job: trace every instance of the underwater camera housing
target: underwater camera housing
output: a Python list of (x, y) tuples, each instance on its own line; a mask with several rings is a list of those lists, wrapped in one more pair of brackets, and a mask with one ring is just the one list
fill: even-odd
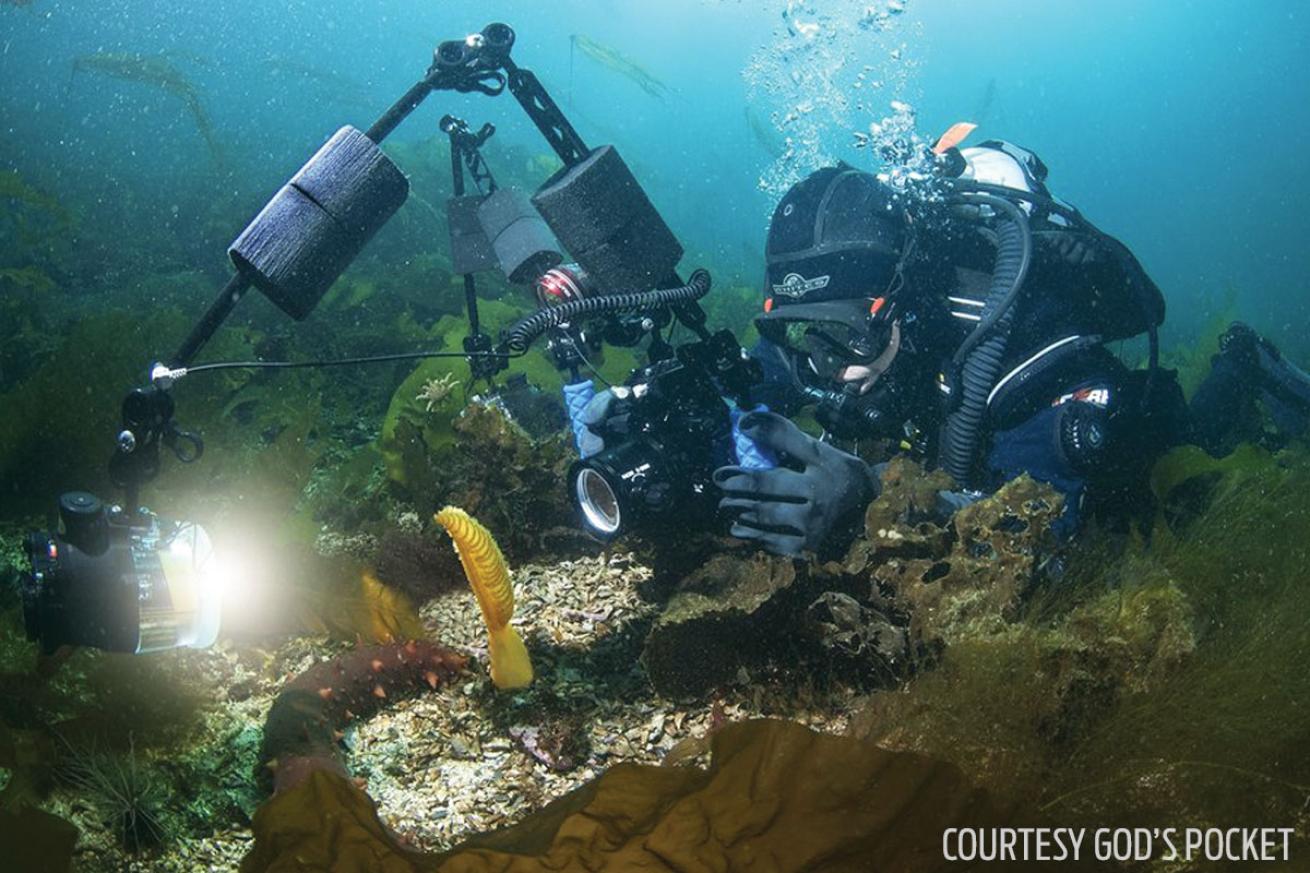
[(107, 508), (94, 494), (70, 491), (59, 498), (60, 531), (53, 534), (42, 531), (30, 533), (24, 543), (31, 569), (20, 581), (26, 634), (48, 654), (65, 645), (85, 645), (116, 652), (143, 653), (181, 647), (204, 648), (212, 645), (218, 635), (221, 609), (221, 586), (210, 540), (203, 528), (193, 523), (164, 524), (145, 510), (131, 516), (118, 507)]
[(733, 462), (734, 438), (732, 410), (725, 396), (742, 396), (761, 379), (759, 363), (745, 355), (730, 331), (723, 330), (704, 340), (678, 346), (675, 356), (636, 370), (623, 387), (614, 389), (616, 399), (609, 418), (598, 430), (609, 448), (573, 464), (568, 476), (570, 491), (588, 530), (606, 540), (631, 531), (703, 524), (714, 520), (719, 495), (711, 477), (717, 467)]

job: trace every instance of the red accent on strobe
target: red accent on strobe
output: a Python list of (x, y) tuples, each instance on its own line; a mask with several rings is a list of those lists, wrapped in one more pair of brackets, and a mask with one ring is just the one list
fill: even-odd
[(763, 307), (765, 313), (769, 313), (773, 310), (774, 300), (771, 296), (765, 299)]
[(874, 299), (869, 309), (870, 316), (876, 316), (878, 312), (882, 309), (886, 302), (886, 298), (881, 296)]
[(564, 296), (563, 283), (558, 277), (548, 272), (541, 280), (539, 284), (543, 292), (557, 298)]
[(55, 542), (50, 542), (48, 546), (48, 555), (50, 559), (58, 559), (58, 548)]

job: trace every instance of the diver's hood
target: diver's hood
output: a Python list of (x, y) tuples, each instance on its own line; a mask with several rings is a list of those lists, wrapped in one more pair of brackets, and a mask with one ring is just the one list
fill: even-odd
[[(871, 175), (844, 164), (819, 170), (792, 187), (780, 201), (771, 219), (766, 246), (766, 295), (771, 301), (764, 317), (796, 308), (841, 302), (837, 309), (845, 311), (858, 301), (866, 317), (870, 301), (884, 293), (895, 277), (907, 236), (905, 214), (890, 190)], [(791, 318), (805, 318), (793, 312)]]
[[(1028, 193), (1044, 193), (1041, 179), (1045, 177), (1045, 168), (1038, 158), (1030, 152), (1023, 152), (1035, 162), (1035, 166), (1026, 166), (1011, 150), (1022, 151), (1015, 147), (1001, 141), (991, 141), (983, 145), (961, 149), (960, 154), (966, 162), (960, 178), (1006, 187)], [(1040, 176), (1034, 171), (1040, 169)]]

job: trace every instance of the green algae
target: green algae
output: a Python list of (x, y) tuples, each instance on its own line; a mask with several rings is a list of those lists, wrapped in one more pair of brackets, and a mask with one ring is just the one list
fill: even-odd
[(12, 268), (0, 269), (0, 284), (7, 283), (12, 285), (19, 289), (24, 289), (41, 294), (47, 294), (58, 289), (58, 285), (46, 272), (37, 267), (29, 266), (21, 268)]
[[(431, 496), (441, 489), (441, 472), (455, 446), (455, 417), (457, 410), (446, 404), (430, 409), (422, 396), (424, 386), (434, 380), (451, 379), (465, 386), (471, 386), (471, 373), (467, 361), (461, 358), (433, 358), (418, 364), (394, 391), (383, 421), (377, 445), (383, 459), (389, 479), (411, 499), (427, 504), (442, 502)], [(529, 383), (544, 392), (558, 394), (565, 379), (540, 350), (533, 349), (526, 355), (509, 361), (509, 370), (498, 379), (517, 373), (525, 375)], [(483, 330), (493, 336), (529, 311), (498, 300), (482, 302), (479, 308)], [(459, 352), (468, 326), (461, 317), (445, 316), (431, 330), (434, 351)], [(603, 360), (596, 361), (602, 378), (619, 379), (635, 367), (635, 358), (629, 350), (610, 350)], [(466, 400), (471, 392), (465, 389), (462, 393)]]
[[(115, 312), (87, 316), (69, 327), (57, 349), (33, 372), (0, 397), (6, 414), (0, 424), (0, 479), (5, 485), (6, 509), (17, 514), (36, 514), (48, 509), (55, 495), (66, 490), (93, 490), (109, 496), (114, 492), (106, 470), (118, 429), (121, 400), (133, 386), (143, 384), (147, 362), (160, 353), (159, 338), (184, 336), (189, 320), (178, 310), (164, 308), (142, 318)], [(210, 493), (239, 456), (241, 469), (272, 477), (265, 481), (302, 480), (312, 465), (312, 452), (302, 451), (317, 419), (313, 376), (278, 376), (277, 386), (264, 392), (244, 420), (233, 414), (241, 398), (254, 396), (270, 380), (256, 380), (246, 371), (201, 375), (189, 380), (176, 391), (178, 426), (202, 433), (208, 448), (203, 465), (186, 466), (166, 457), (157, 487), (191, 494)], [(216, 358), (254, 358), (251, 336), (234, 327), (220, 332), (209, 351)]]
[(162, 809), (165, 797), (162, 781), (153, 769), (141, 761), (131, 740), (124, 753), (108, 753), (95, 747), (81, 748), (70, 746), (61, 769), (63, 778), (80, 793), (84, 800), (94, 806), (127, 851), (136, 852), (165, 843), (169, 836)]
[(1310, 650), (1310, 578), (1310, 467), (1301, 456), (1243, 452), (1230, 462), (1201, 463), (1190, 451), (1166, 459), (1155, 480), (1176, 487), (1199, 476), (1219, 476), (1205, 503), (1185, 526), (1172, 527), (1164, 516), (1149, 543), (1130, 539), (1112, 559), (1099, 547), (1075, 558), (1061, 590), (1043, 592), (1039, 606), (992, 629), (952, 641), (936, 666), (896, 693), (876, 696), (860, 720), (859, 732), (887, 745), (946, 757), (960, 765), (974, 780), (1004, 795), (1034, 797), (1056, 821), (1143, 826), (1231, 825), (1256, 822), (1290, 827), (1301, 821), (1310, 791), (1310, 763), (1302, 752), (1310, 738), (1310, 673), (1304, 669), (1304, 653)]
[(1231, 323), (1239, 319), (1238, 288), (1230, 284), (1226, 286), (1218, 297), (1209, 293), (1204, 296), (1201, 308), (1214, 313), (1194, 338), (1174, 345), (1164, 350), (1161, 355), (1161, 365), (1176, 370), (1185, 397), (1190, 398), (1210, 371), (1211, 358), (1219, 352), (1219, 339)]

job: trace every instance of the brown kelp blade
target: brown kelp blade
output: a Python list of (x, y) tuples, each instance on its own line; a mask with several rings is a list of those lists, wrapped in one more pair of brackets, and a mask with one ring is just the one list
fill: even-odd
[(89, 72), (153, 87), (177, 96), (185, 102), (195, 121), (198, 129), (217, 164), (223, 165), (222, 155), (210, 121), (201, 103), (198, 88), (164, 56), (122, 52), (100, 52), (74, 58), (72, 72)]
[(224, 156), (220, 144), (214, 134), (212, 125), (197, 95), (192, 94), (186, 98), (187, 105), (195, 121), (198, 130), (205, 142), (216, 164), (221, 170), (225, 165)]
[(668, 92), (668, 86), (644, 68), (617, 50), (599, 43), (582, 34), (574, 34), (570, 37), (572, 49), (582, 53), (608, 69), (631, 80), (644, 91), (657, 99), (663, 100)]

